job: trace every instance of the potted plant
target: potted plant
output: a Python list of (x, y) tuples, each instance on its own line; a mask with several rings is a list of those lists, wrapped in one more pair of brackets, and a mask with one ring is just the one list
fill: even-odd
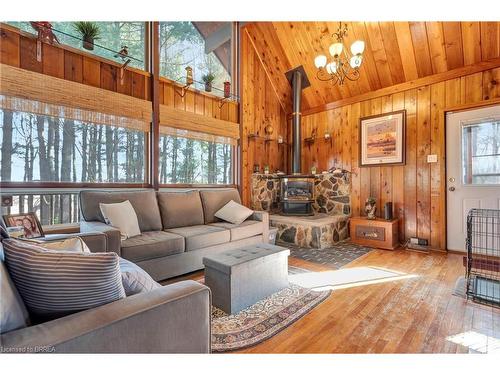
[(77, 32), (81, 35), (83, 43), (82, 44), (83, 48), (90, 50), (94, 50), (94, 41), (99, 38), (100, 30), (98, 25), (94, 22), (82, 21), (74, 22), (74, 27)]
[(207, 92), (211, 92), (212, 90), (212, 84), (215, 79), (215, 78), (214, 74), (210, 73), (208, 73), (204, 75), (203, 74), (202, 79), (205, 84), (205, 91)]

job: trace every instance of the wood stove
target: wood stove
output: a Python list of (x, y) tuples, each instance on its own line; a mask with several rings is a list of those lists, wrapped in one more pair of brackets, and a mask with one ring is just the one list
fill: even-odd
[(281, 193), (282, 215), (293, 215), (297, 216), (314, 215), (312, 204), (314, 201), (314, 176), (304, 175), (289, 175), (281, 178)]

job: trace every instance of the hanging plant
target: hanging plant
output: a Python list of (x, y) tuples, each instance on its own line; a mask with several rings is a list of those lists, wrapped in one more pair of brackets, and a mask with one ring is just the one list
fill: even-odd
[(212, 90), (212, 85), (215, 78), (214, 74), (210, 73), (209, 73), (202, 76), (202, 79), (205, 84), (205, 91), (207, 92), (211, 92)]
[(82, 39), (82, 45), (84, 49), (90, 50), (94, 50), (94, 44), (95, 40), (99, 39), (100, 31), (99, 26), (94, 22), (82, 21), (74, 22), (73, 25), (75, 29), (80, 35)]

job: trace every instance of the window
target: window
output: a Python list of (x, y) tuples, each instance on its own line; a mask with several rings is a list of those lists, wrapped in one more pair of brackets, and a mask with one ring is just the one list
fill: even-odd
[(462, 158), (463, 184), (500, 184), (500, 121), (494, 120), (486, 120), (479, 123), (469, 124), (462, 127)]
[(229, 143), (219, 143), (215, 141), (208, 141), (197, 139), (188, 138), (172, 135), (162, 135), (160, 139), (160, 184), (233, 184), (233, 146)]
[[(121, 63), (123, 61), (119, 56), (115, 57), (117, 53), (124, 45), (128, 47), (128, 54), (130, 60), (129, 66), (135, 67), (141, 69), (145, 69), (145, 22), (95, 22), (98, 26), (100, 30), (100, 37), (95, 42), (94, 49), (91, 51), (83, 48), (81, 38), (75, 30), (72, 22), (51, 22), (54, 32), (60, 43)], [(9, 24), (29, 33), (37, 34), (29, 22), (6, 22)]]
[(160, 75), (170, 79), (184, 84), (186, 75), (185, 67), (190, 66), (193, 70), (194, 86), (201, 91), (205, 89), (202, 76), (211, 72), (214, 76), (212, 93), (219, 96), (223, 96), (223, 83), (227, 81), (231, 82), (231, 40), (232, 24), (228, 22), (160, 22)]
[(59, 182), (88, 183), (101, 182), (124, 183), (143, 183), (145, 179), (145, 131), (66, 119), (4, 109), (0, 111), (1, 168), (0, 182)]

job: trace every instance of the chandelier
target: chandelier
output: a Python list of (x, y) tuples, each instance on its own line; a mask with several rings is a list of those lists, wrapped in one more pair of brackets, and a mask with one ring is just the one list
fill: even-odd
[(347, 25), (340, 22), (338, 30), (332, 35), (337, 38), (337, 42), (332, 44), (329, 48), (329, 52), (331, 56), (330, 62), (326, 55), (319, 55), (313, 60), (317, 69), (317, 78), (322, 81), (333, 81), (333, 84), (343, 85), (345, 79), (352, 81), (358, 80), (360, 74), (359, 69), (362, 63), (365, 44), (363, 40), (358, 40), (352, 43), (350, 47), (350, 53), (344, 45), (344, 39), (347, 35)]

